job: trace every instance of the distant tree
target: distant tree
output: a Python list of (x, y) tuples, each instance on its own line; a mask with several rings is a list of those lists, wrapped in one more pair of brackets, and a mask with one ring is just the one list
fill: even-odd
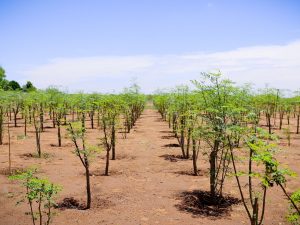
[(6, 89), (11, 90), (20, 90), (21, 88), (21, 87), (17, 81), (12, 80), (8, 82), (8, 88)]
[(5, 74), (5, 70), (0, 66), (0, 81), (4, 80), (6, 76)]
[(7, 91), (5, 90), (9, 90), (9, 81), (5, 79), (3, 79), (1, 80), (0, 78), (0, 89)]
[(13, 80), (10, 81), (4, 78), (6, 78), (5, 70), (0, 65), (0, 89), (5, 90), (3, 91), (18, 90), (24, 90), (22, 91), (27, 92), (36, 91), (36, 87), (33, 86), (32, 82), (28, 81), (27, 80), (26, 84), (21, 87), (19, 83), (18, 82)]
[(4, 91), (6, 84), (7, 86), (7, 80), (5, 79), (6, 75), (5, 76), (5, 71), (0, 65), (0, 89), (3, 89)]
[(33, 87), (35, 86), (31, 83), (33, 82), (27, 81), (25, 85), (22, 86), (22, 90), (25, 92), (27, 92), (36, 91), (36, 87)]

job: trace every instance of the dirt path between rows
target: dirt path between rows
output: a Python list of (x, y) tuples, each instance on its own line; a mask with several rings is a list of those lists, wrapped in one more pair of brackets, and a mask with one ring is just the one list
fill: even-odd
[[(104, 151), (100, 157), (95, 159), (92, 165), (92, 192), (93, 198), (92, 209), (84, 211), (71, 209), (57, 210), (57, 214), (54, 219), (53, 224), (92, 224), (111, 224), (115, 225), (158, 224), (166, 225), (171, 224), (185, 225), (202, 224), (249, 224), (242, 204), (233, 206), (231, 211), (219, 217), (211, 217), (203, 216), (190, 212), (179, 210), (181, 200), (178, 196), (183, 192), (197, 190), (209, 190), (208, 164), (202, 155), (199, 161), (201, 171), (200, 176), (196, 177), (189, 174), (192, 170), (192, 160), (184, 160), (172, 157), (172, 155), (180, 155), (180, 148), (176, 147), (177, 141), (173, 136), (166, 122), (162, 121), (156, 110), (146, 109), (137, 123), (133, 130), (126, 139), (122, 139), (120, 133), (117, 145), (117, 160), (111, 162), (111, 175), (107, 177), (101, 175), (104, 169)], [(62, 185), (63, 189), (59, 197), (59, 201), (66, 197), (73, 197), (83, 202), (85, 201), (85, 182), (84, 171), (78, 159), (72, 153), (72, 143), (68, 140), (64, 140), (64, 145), (61, 149), (53, 145), (56, 141), (55, 129), (48, 129), (42, 137), (42, 149), (53, 156), (48, 159), (37, 159), (22, 157), (23, 153), (34, 152), (34, 138), (32, 133), (30, 138), (25, 140), (17, 140), (16, 136), (22, 132), (22, 128), (13, 128), (12, 132), (14, 137), (12, 147), (14, 153), (13, 162), (14, 167), (24, 167), (34, 164), (39, 166), (41, 175), (46, 176), (51, 180)], [(0, 212), (0, 225), (17, 225), (30, 224), (30, 217), (23, 214), (28, 210), (26, 205), (15, 206), (15, 202), (19, 199), (22, 190), (15, 182), (9, 181), (4, 175), (0, 175), (0, 204), (2, 208)], [(286, 205), (282, 200), (281, 192), (274, 192), (273, 207), (266, 212), (266, 224), (284, 224), (284, 216), (282, 212)], [(233, 179), (229, 179), (225, 192), (235, 197), (239, 197), (237, 188)], [(7, 164), (7, 146), (3, 145), (0, 149), (0, 169), (4, 169)], [(88, 129), (88, 138), (96, 142), (100, 131)]]

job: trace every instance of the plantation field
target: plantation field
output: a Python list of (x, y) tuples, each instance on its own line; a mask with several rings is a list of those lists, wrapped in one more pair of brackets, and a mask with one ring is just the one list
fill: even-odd
[(183, 0), (75, 1), (60, 0), (42, 1), (0, 1), (0, 108), (0, 225), (253, 225), (300, 225), (300, 57), (300, 1), (259, 1)]
[[(200, 153), (198, 160), (199, 176), (193, 176), (192, 159), (182, 159), (180, 146), (168, 124), (154, 108), (148, 107), (142, 114), (125, 140), (119, 128), (117, 134), (117, 145), (116, 160), (110, 160), (110, 176), (103, 176), (105, 165), (105, 150), (95, 157), (90, 167), (92, 200), (92, 204), (90, 210), (66, 209), (54, 209), (56, 214), (53, 218), (53, 224), (119, 224), (123, 225), (140, 224), (176, 224), (180, 225), (205, 224), (249, 224), (246, 212), (240, 200), (240, 196), (235, 177), (230, 175), (225, 181), (223, 193), (227, 202), (221, 208), (213, 207), (208, 204), (200, 205), (204, 202), (196, 199), (198, 195), (205, 196), (209, 191), (209, 168), (208, 155)], [(60, 204), (64, 199), (73, 197), (81, 204), (86, 201), (85, 178), (85, 171), (78, 158), (73, 152), (74, 146), (71, 140), (66, 138), (62, 138), (62, 147), (57, 147), (57, 129), (52, 128), (52, 121), (46, 118), (44, 124), (45, 130), (41, 134), (41, 146), (44, 156), (40, 159), (29, 155), (36, 152), (35, 135), (32, 125), (28, 129), (28, 138), (22, 138), (23, 131), (22, 121), (19, 117), (20, 126), (15, 128), (12, 123), (10, 128), (11, 142), (12, 169), (24, 169), (32, 165), (38, 165), (38, 175), (47, 177), (53, 182), (63, 187), (56, 200)], [(16, 206), (16, 202), (23, 196), (24, 188), (19, 185), (17, 181), (7, 180), (8, 156), (8, 147), (6, 135), (4, 138), (4, 144), (0, 146), (0, 206), (0, 225), (24, 225), (31, 224), (31, 217), (25, 214), (28, 210), (28, 204), (20, 204)], [(296, 118), (291, 117), (291, 146), (289, 147), (283, 131), (273, 128), (273, 131), (281, 137), (277, 142), (281, 150), (275, 155), (282, 164), (286, 164), (294, 171), (300, 175), (300, 134), (295, 134), (296, 124)], [(287, 213), (289, 203), (279, 187), (272, 187), (268, 192), (264, 224), (288, 224), (285, 217)], [(88, 125), (86, 133), (88, 140), (94, 144), (98, 144), (100, 136), (98, 129), (91, 129)], [(287, 179), (287, 192), (291, 193), (300, 187), (300, 178)], [(247, 166), (244, 162), (237, 160), (237, 167), (242, 168)], [(65, 137), (65, 130), (63, 126), (61, 135)], [(265, 120), (261, 119), (261, 126), (265, 125)], [(286, 126), (286, 119), (283, 119), (283, 127)], [(241, 186), (246, 190), (248, 186)], [(241, 177), (242, 181), (247, 178)], [(91, 122), (87, 119), (87, 124)]]

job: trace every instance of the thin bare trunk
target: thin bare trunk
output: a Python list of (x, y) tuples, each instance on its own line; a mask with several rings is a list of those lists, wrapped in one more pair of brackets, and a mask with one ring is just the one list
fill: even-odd
[(86, 209), (90, 209), (91, 205), (91, 197), (90, 182), (89, 164), (88, 163), (86, 159), (85, 161), (86, 167), (85, 165), (86, 172), (85, 170), (86, 178), (86, 184), (87, 198), (87, 202)]
[(116, 140), (115, 129), (115, 125), (113, 121), (112, 132), (111, 142), (112, 154), (112, 160), (115, 160), (116, 159), (116, 155), (115, 148), (116, 142), (115, 138)]
[(106, 158), (105, 174), (105, 176), (107, 176), (109, 175), (109, 160), (110, 152), (109, 154), (110, 150), (107, 149)]
[(198, 176), (197, 160), (196, 144), (196, 141), (193, 137), (192, 142), (192, 146), (193, 156), (192, 154), (193, 161), (193, 165), (194, 175), (197, 176)]
[(58, 146), (61, 147), (61, 126), (59, 121), (57, 125), (58, 127)]
[(9, 161), (8, 159), (9, 163), (9, 174), (11, 174), (11, 142), (10, 137), (11, 139), (10, 134), (9, 120), (7, 124), (8, 134), (8, 143), (9, 157)]
[(300, 119), (300, 115), (298, 113), (297, 118), (297, 132), (295, 133), (299, 134), (299, 129)]

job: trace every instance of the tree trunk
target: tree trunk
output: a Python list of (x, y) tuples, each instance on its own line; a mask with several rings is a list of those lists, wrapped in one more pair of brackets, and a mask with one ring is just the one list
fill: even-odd
[(258, 225), (258, 198), (257, 196), (254, 200), (253, 211), (253, 213), (251, 221), (251, 225)]
[(42, 133), (44, 131), (43, 120), (44, 119), (43, 116), (43, 109), (41, 105), (40, 110), (40, 128)]
[(37, 127), (35, 129), (36, 139), (36, 143), (37, 151), (39, 158), (41, 158), (41, 154), (40, 141), (40, 133)]
[(182, 150), (182, 154), (183, 158), (186, 158), (185, 150), (184, 146), (185, 144), (184, 129), (184, 121), (183, 117), (180, 121), (180, 145)]
[(94, 114), (92, 111), (90, 115), (91, 123), (91, 128), (94, 129)]
[(297, 118), (297, 132), (295, 133), (299, 134), (299, 127), (300, 119), (300, 115), (298, 113)]
[(32, 111), (31, 113), (31, 107), (29, 107), (29, 122), (31, 125), (32, 119), (32, 113), (31, 115)]
[(279, 128), (281, 131), (282, 127), (283, 117), (284, 113), (280, 113), (280, 119)]
[(87, 200), (86, 209), (90, 209), (91, 205), (91, 197), (90, 182), (90, 176), (89, 169), (89, 165), (88, 163), (85, 167), (86, 171), (85, 170), (86, 178), (86, 186), (87, 196)]
[(58, 146), (61, 147), (61, 126), (59, 121), (57, 125), (58, 127)]
[(83, 111), (81, 120), (82, 124), (82, 127), (85, 128), (85, 113)]
[(215, 191), (216, 187), (216, 162), (217, 154), (219, 146), (219, 142), (220, 141), (216, 140), (214, 142), (214, 147), (212, 152), (210, 153), (210, 157), (209, 161), (210, 165), (210, 193), (212, 197), (215, 197), (216, 193)]
[(53, 128), (57, 127), (56, 126), (56, 124), (55, 120), (56, 122), (55, 113), (53, 109), (53, 114), (52, 118)]
[(271, 125), (272, 127), (271, 122), (271, 116), (269, 113), (267, 117), (268, 121), (269, 134), (272, 134)]
[(11, 174), (11, 142), (10, 137), (11, 139), (10, 135), (9, 120), (8, 122), (7, 128), (8, 130), (8, 143), (9, 157), (8, 162), (9, 160), (9, 174)]
[(193, 165), (194, 175), (197, 176), (198, 176), (197, 160), (196, 144), (196, 141), (193, 137), (192, 141), (192, 145), (193, 157), (192, 155), (193, 161)]
[(115, 146), (116, 142), (115, 137), (116, 139), (115, 135), (116, 137), (115, 132), (115, 124), (113, 124), (112, 129), (111, 145), (112, 149), (112, 160), (115, 160), (116, 155), (115, 150)]
[(190, 154), (189, 153), (190, 147), (191, 133), (191, 128), (189, 128), (188, 131), (187, 143), (186, 152), (186, 158), (189, 159)]
[(14, 112), (14, 126), (17, 127), (17, 112)]
[(25, 115), (24, 128), (24, 135), (26, 138), (27, 134), (27, 115)]
[(11, 108), (9, 111), (9, 119), (11, 122), (12, 119), (12, 115), (11, 117), (12, 112), (11, 114)]
[(105, 176), (108, 176), (109, 174), (109, 158), (110, 152), (109, 154), (110, 150), (108, 149), (107, 148), (106, 159), (105, 174)]

